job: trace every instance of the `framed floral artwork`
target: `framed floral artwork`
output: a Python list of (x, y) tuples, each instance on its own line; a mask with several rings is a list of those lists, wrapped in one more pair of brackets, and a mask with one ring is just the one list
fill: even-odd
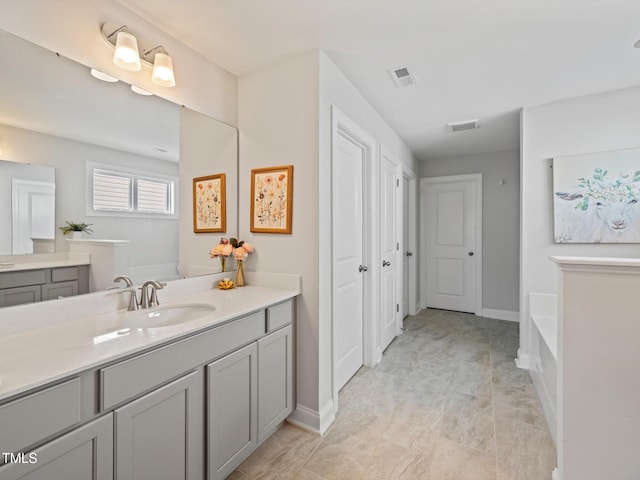
[(226, 204), (225, 173), (193, 178), (193, 211), (194, 233), (203, 233), (226, 232)]
[(251, 173), (251, 194), (250, 231), (258, 233), (273, 233), (290, 234), (292, 230), (292, 211), (293, 165), (255, 169)]

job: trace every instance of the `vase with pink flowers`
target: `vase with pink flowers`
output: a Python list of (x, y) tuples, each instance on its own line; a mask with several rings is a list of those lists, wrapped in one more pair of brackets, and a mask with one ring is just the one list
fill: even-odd
[[(221, 272), (225, 272), (226, 262), (226, 257), (231, 256), (234, 252), (234, 248), (229, 239), (222, 237), (219, 243), (212, 248), (209, 253), (211, 258), (220, 258), (221, 266)], [(234, 238), (230, 240), (235, 240)]]
[(245, 281), (244, 270), (244, 262), (248, 255), (254, 251), (254, 247), (250, 243), (243, 241), (239, 241), (232, 237), (229, 241), (234, 248), (233, 253), (237, 263), (236, 281), (235, 283), (238, 287), (246, 285)]

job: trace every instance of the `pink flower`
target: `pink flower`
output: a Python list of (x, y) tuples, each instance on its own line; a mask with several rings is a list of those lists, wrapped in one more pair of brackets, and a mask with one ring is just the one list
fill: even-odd
[(238, 260), (244, 260), (247, 258), (248, 254), (244, 247), (239, 247), (234, 250), (234, 255), (237, 261)]
[(211, 258), (213, 258), (217, 257), (221, 255), (224, 255), (223, 250), (224, 245), (220, 244), (217, 244), (211, 249), (210, 254)]
[(231, 244), (225, 244), (223, 245), (222, 246), (222, 255), (227, 256), (233, 255), (232, 254), (234, 250)]
[(223, 237), (221, 238), (219, 243), (222, 244), (228, 244), (229, 242), (230, 241), (226, 238)]
[(254, 252), (255, 249), (254, 249), (253, 245), (247, 242), (245, 242), (242, 248), (244, 248), (248, 254)]

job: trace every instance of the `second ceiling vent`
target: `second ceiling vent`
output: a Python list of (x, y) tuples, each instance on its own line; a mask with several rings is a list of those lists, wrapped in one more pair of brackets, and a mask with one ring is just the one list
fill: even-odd
[(449, 132), (456, 132), (466, 130), (476, 129), (479, 128), (479, 119), (474, 119), (472, 120), (467, 120), (458, 122), (448, 123), (446, 127)]
[(388, 71), (392, 78), (396, 87), (404, 87), (416, 84), (417, 83), (417, 79), (411, 70), (409, 64), (404, 66), (398, 67), (390, 69)]

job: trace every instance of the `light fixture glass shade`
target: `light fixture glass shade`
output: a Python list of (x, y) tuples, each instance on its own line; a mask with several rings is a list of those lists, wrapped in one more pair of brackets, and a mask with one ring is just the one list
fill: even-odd
[(125, 70), (132, 71), (141, 71), (141, 62), (138, 48), (137, 39), (132, 35), (126, 32), (121, 31), (117, 35), (115, 50), (113, 58), (113, 63)]
[(155, 84), (166, 87), (175, 87), (175, 78), (172, 64), (172, 60), (170, 56), (164, 53), (156, 53), (154, 61), (154, 65), (151, 79)]
[(92, 76), (100, 80), (111, 83), (114, 83), (119, 81), (118, 79), (103, 72), (93, 68), (90, 71)]
[(131, 85), (131, 90), (136, 93), (141, 95), (150, 96), (148, 95), (153, 95), (153, 93), (136, 86), (137, 85)]

